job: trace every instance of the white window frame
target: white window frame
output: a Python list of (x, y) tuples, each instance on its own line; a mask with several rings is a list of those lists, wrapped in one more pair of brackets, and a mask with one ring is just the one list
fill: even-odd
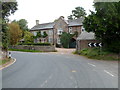
[(51, 37), (49, 37), (49, 43), (52, 43), (53, 42), (53, 38)]
[(35, 37), (37, 34), (37, 33), (38, 32), (34, 31), (32, 32)]
[(49, 30), (49, 35), (53, 35), (53, 30)]
[(72, 27), (69, 27), (69, 33), (72, 34), (73, 34), (72, 31)]
[(60, 42), (60, 38), (57, 38), (57, 44), (62, 44)]
[(58, 31), (57, 34), (60, 35), (63, 33), (63, 30), (61, 29), (56, 30)]

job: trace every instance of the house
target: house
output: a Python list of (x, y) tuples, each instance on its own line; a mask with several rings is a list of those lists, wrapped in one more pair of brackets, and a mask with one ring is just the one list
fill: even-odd
[(80, 35), (78, 37), (76, 43), (77, 41), (76, 50), (79, 51), (85, 48), (91, 48), (87, 45), (90, 43), (98, 43), (100, 41), (96, 40), (95, 35), (93, 32), (90, 32), (82, 31)]
[[(45, 38), (40, 38), (36, 40), (35, 39), (35, 43), (40, 42), (48, 42), (54, 45), (61, 45), (60, 41), (60, 37), (62, 33), (63, 32), (67, 32), (68, 34), (68, 32), (72, 34), (75, 34), (73, 33), (78, 32), (78, 36), (80, 34), (83, 28), (83, 24), (82, 23), (84, 19), (85, 18), (80, 18), (73, 20), (65, 20), (63, 16), (60, 17), (56, 20), (54, 22), (39, 24), (39, 20), (36, 20), (36, 25), (32, 28), (31, 28), (30, 32), (34, 34), (35, 37), (37, 35), (37, 31), (38, 33), (40, 30), (42, 35), (44, 31), (45, 32), (49, 35)], [(76, 47), (76, 41), (77, 37), (73, 37), (71, 41), (71, 47)]]

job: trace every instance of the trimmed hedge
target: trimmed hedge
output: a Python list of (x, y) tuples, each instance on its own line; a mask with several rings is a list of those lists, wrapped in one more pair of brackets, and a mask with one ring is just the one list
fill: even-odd
[(42, 46), (50, 46), (52, 44), (48, 43), (21, 43), (17, 45), (29, 45)]

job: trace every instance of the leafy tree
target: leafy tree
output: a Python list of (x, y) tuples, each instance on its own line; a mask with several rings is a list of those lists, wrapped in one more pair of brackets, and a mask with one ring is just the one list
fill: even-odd
[(20, 27), (20, 28), (22, 31), (22, 37), (24, 37), (24, 32), (29, 30), (28, 27), (27, 23), (28, 24), (27, 20), (23, 19), (19, 19), (21, 20), (16, 21), (18, 20), (13, 20), (12, 22), (18, 23)]
[(76, 19), (81, 17), (85, 17), (86, 16), (86, 12), (85, 12), (84, 8), (80, 7), (76, 7), (75, 10), (72, 10), (72, 15), (68, 16), (68, 19), (71, 20)]
[(17, 23), (10, 23), (9, 25), (8, 23), (9, 29), (9, 35), (10, 45), (16, 45), (21, 38), (22, 36), (22, 31)]
[(74, 35), (66, 32), (63, 32), (61, 36), (60, 41), (63, 47), (65, 48), (69, 48), (69, 44), (71, 39), (72, 39), (73, 36)]
[(73, 15), (69, 15), (71, 16), (68, 16), (68, 20), (73, 20)]
[(104, 48), (108, 50), (113, 52), (117, 52), (117, 54), (120, 50), (120, 24), (119, 25), (120, 21), (120, 2), (111, 2), (113, 3), (109, 2), (110, 3), (106, 2), (96, 2), (94, 5), (95, 8), (95, 12), (91, 12), (91, 16), (90, 14), (89, 16), (85, 18), (84, 22), (84, 26), (86, 30), (86, 31), (90, 32), (90, 31), (94, 32), (97, 38), (103, 42), (104, 46)]
[[(0, 0), (0, 7), (3, 9), (0, 9), (0, 11), (2, 15), (0, 18), (0, 20), (2, 16), (2, 32), (1, 30), (2, 36), (2, 46), (3, 50), (7, 52), (9, 39), (8, 36), (8, 27), (6, 23), (8, 22), (8, 18), (7, 20), (8, 16), (9, 16), (14, 13), (15, 13), (15, 12), (17, 9), (17, 2), (1, 2)], [(6, 55), (7, 57), (7, 54)]]
[(30, 32), (26, 31), (25, 32), (24, 39), (24, 43), (33, 43), (34, 39), (33, 37), (35, 36)]
[(27, 20), (23, 19), (20, 19), (18, 22), (19, 26), (20, 24), (20, 29), (25, 30), (23, 31), (29, 30), (28, 27), (27, 23), (28, 24)]
[(48, 35), (44, 30), (42, 37), (44, 38), (48, 36)]

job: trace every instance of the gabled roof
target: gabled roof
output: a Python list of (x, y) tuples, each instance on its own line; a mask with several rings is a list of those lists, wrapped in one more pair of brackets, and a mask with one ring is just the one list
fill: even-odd
[(89, 32), (89, 33), (85, 31), (81, 32), (82, 33), (78, 36), (77, 40), (91, 40), (95, 39), (95, 34), (93, 32)]
[[(32, 29), (31, 27), (31, 31), (36, 30), (40, 30), (49, 29), (53, 29), (53, 28), (55, 24), (55, 22), (49, 22), (51, 23), (46, 23), (35, 25)], [(71, 20), (64, 20), (68, 25), (69, 26), (79, 26), (84, 24), (82, 24), (84, 19), (85, 18), (77, 18), (79, 19)]]
[(76, 26), (83, 25), (83, 22), (84, 18), (79, 18), (77, 19), (71, 20), (67, 20), (68, 24), (68, 26)]
[(50, 22), (52, 23), (46, 23), (35, 25), (32, 29), (31, 27), (31, 31), (34, 30), (38, 30), (49, 29), (53, 29), (54, 24), (55, 26), (54, 22)]

